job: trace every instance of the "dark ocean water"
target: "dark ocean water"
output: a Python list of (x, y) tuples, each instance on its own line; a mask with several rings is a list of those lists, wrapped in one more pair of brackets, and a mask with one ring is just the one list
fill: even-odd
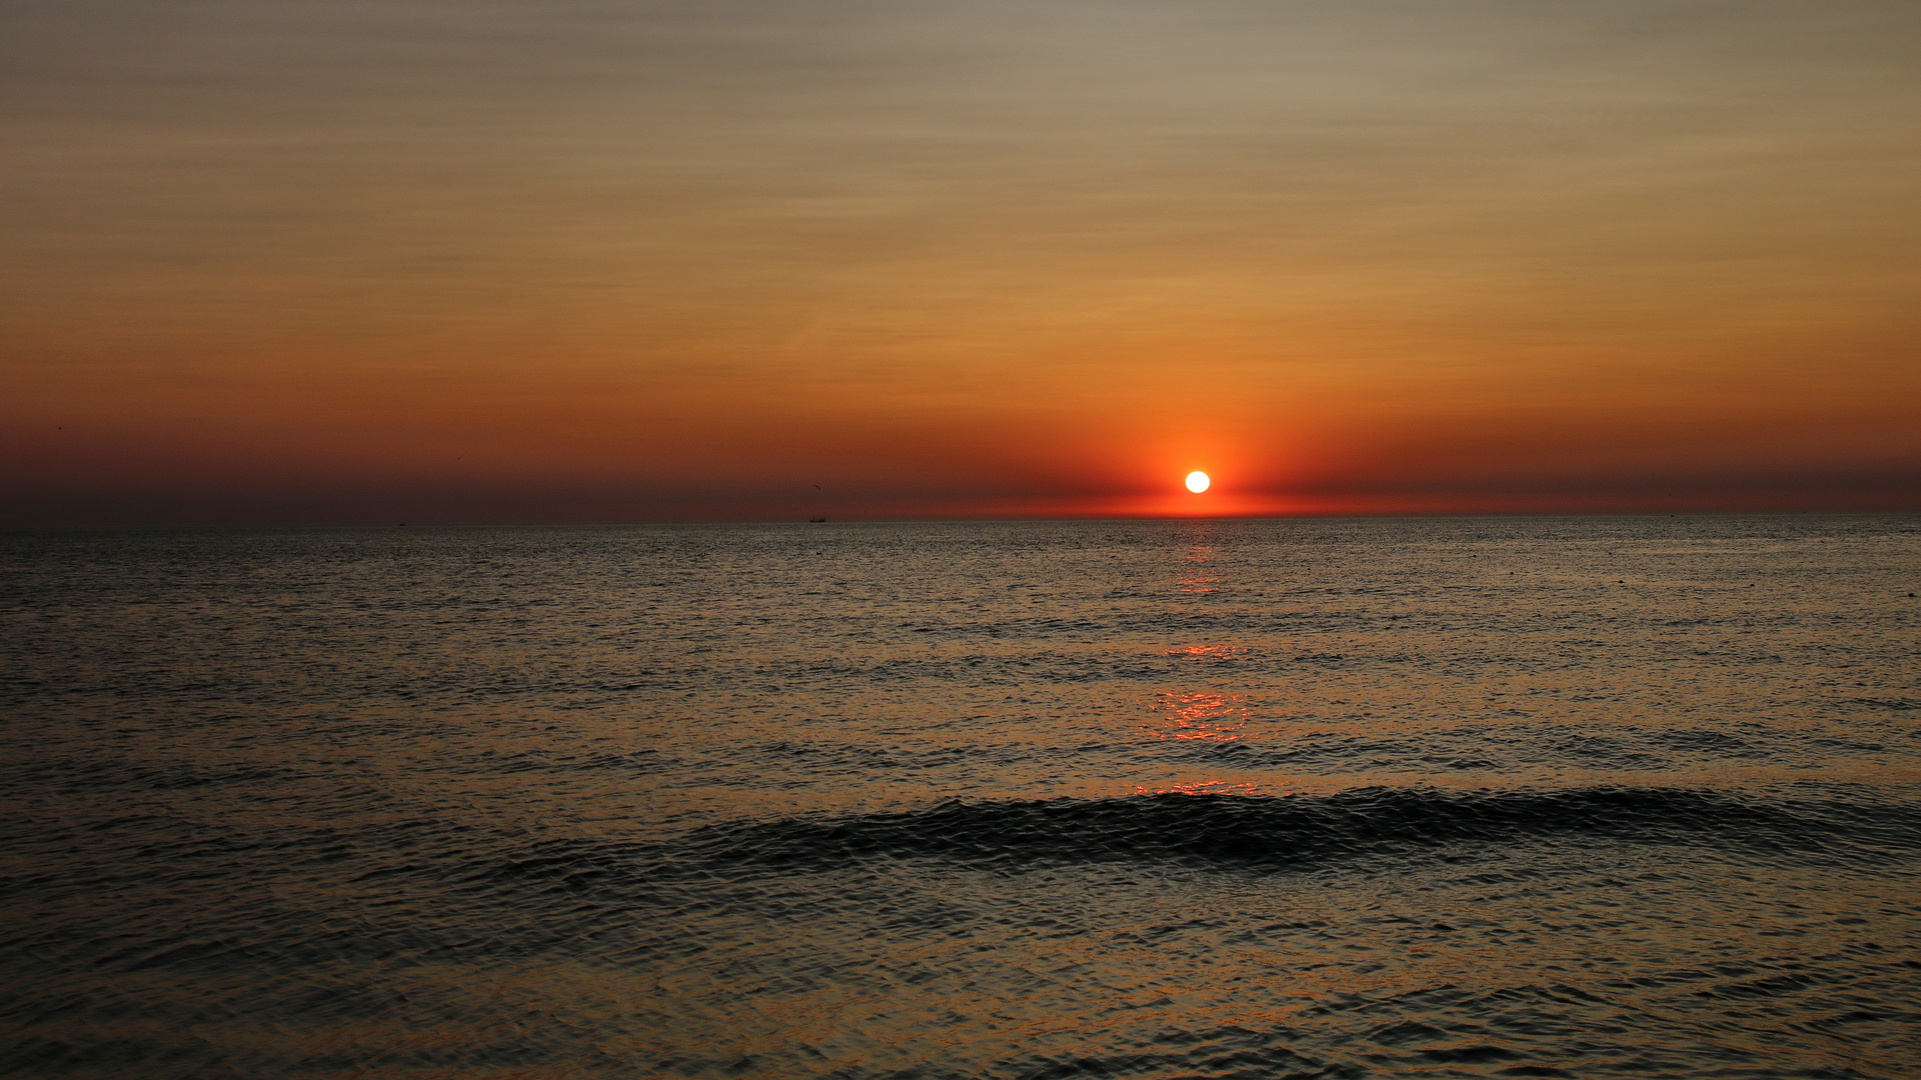
[(48, 1077), (753, 1077), (757, 1078), (1916, 1077), (1921, 1059), (1921, 518), (1801, 517), (1158, 522), (0, 534), (0, 958), (0, 1075)]

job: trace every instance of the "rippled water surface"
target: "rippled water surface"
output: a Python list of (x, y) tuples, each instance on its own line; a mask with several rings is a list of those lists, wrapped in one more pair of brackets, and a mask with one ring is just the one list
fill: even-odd
[(0, 957), (0, 1074), (53, 1077), (1407, 1077), (1912, 1077), (1921, 1073), (1921, 522), (1913, 517), (1801, 517), (958, 524), (0, 534)]

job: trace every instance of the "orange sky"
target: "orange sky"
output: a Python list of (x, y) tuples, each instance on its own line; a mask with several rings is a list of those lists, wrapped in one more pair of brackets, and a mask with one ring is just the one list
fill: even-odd
[[(612, 521), (1125, 514), (1921, 508), (1921, 7), (1908, 2), (976, 3), (207, 2), (160, 4), (10, 4), (0, 23), (0, 454), (0, 524)], [(1179, 486), (1194, 467), (1217, 481), (1204, 497)]]

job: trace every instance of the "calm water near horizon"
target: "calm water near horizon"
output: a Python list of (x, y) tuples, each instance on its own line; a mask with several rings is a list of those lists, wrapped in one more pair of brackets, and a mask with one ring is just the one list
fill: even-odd
[(0, 1075), (32, 1077), (726, 1077), (858, 1080), (1363, 1077), (1903, 1078), (1921, 1075), (1921, 568), (1921, 516), (1787, 516), (0, 532)]

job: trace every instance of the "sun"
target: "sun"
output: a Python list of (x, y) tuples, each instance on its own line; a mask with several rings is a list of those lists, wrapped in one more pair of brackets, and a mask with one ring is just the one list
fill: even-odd
[(1196, 470), (1188, 474), (1185, 479), (1185, 486), (1192, 492), (1197, 494), (1206, 491), (1209, 487), (1211, 482), (1209, 476), (1204, 472)]

